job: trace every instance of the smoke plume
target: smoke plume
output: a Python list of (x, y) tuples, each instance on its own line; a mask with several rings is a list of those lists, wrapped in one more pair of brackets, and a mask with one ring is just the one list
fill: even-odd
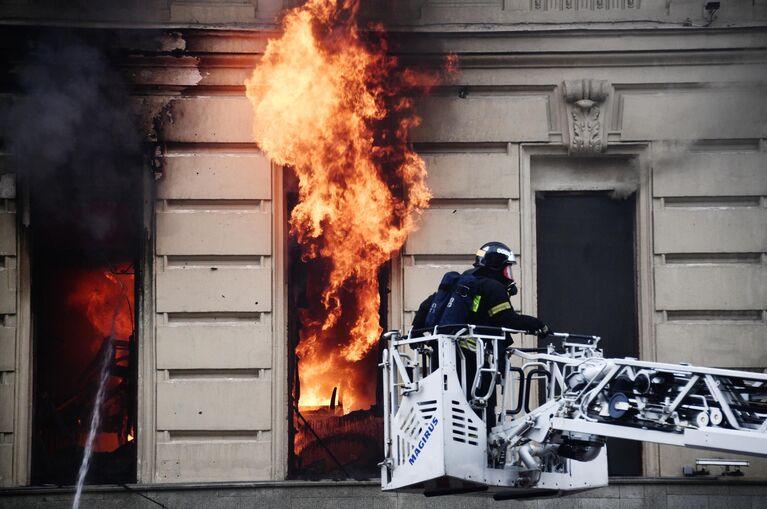
[(121, 203), (131, 203), (137, 195), (136, 177), (141, 168), (141, 143), (137, 125), (130, 110), (130, 101), (125, 79), (112, 67), (104, 50), (70, 38), (57, 37), (39, 43), (30, 51), (27, 59), (17, 70), (20, 93), (12, 105), (4, 125), (4, 137), (16, 174), (30, 185), (33, 207), (41, 219), (74, 226), (85, 239), (103, 241), (108, 238)]

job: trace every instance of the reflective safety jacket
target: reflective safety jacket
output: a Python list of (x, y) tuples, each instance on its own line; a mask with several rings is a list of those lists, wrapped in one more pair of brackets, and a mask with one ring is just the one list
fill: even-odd
[[(472, 309), (467, 320), (469, 324), (504, 327), (533, 332), (544, 327), (544, 322), (532, 316), (516, 313), (509, 300), (505, 285), (502, 281), (503, 276), (482, 268), (474, 271), (474, 275), (479, 279), (478, 288), (472, 302)], [(425, 326), (425, 320), (434, 297), (437, 293), (433, 293), (421, 303), (413, 321), (413, 327), (417, 329)]]

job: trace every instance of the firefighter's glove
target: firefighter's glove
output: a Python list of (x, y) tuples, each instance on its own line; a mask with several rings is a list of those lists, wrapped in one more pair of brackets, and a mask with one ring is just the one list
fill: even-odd
[(543, 325), (543, 326), (537, 330), (536, 329), (533, 333), (538, 336), (537, 337), (541, 339), (545, 338), (549, 335), (550, 331), (548, 325), (544, 324)]

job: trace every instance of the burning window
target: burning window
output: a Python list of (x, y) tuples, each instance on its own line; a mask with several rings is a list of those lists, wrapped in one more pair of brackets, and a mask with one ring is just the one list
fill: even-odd
[(290, 211), (290, 273), (292, 317), (290, 335), (294, 346), (291, 411), (293, 418), (293, 475), (309, 477), (373, 477), (381, 440), (380, 418), (376, 416), (376, 384), (382, 317), (381, 279), (388, 280), (386, 265), (416, 227), (419, 211), (428, 205), (430, 194), (425, 182), (425, 164), (408, 143), (408, 132), (420, 122), (413, 110), (413, 95), (425, 92), (439, 81), (438, 73), (417, 72), (403, 67), (389, 52), (390, 43), (381, 24), (358, 25), (358, 1), (310, 0), (284, 15), (282, 36), (270, 41), (265, 54), (245, 84), (254, 111), (254, 140), (276, 164), (290, 167), (295, 175)]
[[(90, 249), (78, 249), (68, 252), (46, 246), (40, 237), (41, 232), (35, 230), (32, 262), (35, 364), (35, 394), (32, 479), (34, 483), (74, 484), (92, 431), (89, 484), (135, 481), (136, 390), (135, 277), (136, 256), (128, 251), (112, 253), (111, 260), (99, 260)], [(93, 420), (94, 407), (98, 413), (98, 423)]]
[[(294, 478), (312, 479), (333, 478), (371, 478), (379, 475), (377, 464), (383, 454), (383, 417), (381, 405), (381, 389), (377, 366), (381, 353), (378, 343), (359, 359), (351, 360), (344, 356), (340, 345), (348, 339), (359, 312), (355, 305), (358, 298), (356, 285), (350, 284), (339, 293), (343, 308), (335, 325), (323, 332), (320, 325), (325, 314), (321, 296), (326, 287), (330, 259), (304, 259), (301, 246), (292, 235), (288, 241), (287, 270), (288, 293), (287, 297), (290, 383), (291, 448), (289, 456), (289, 475)], [(381, 304), (374, 309), (377, 327), (386, 328), (388, 306), (389, 264), (385, 264), (378, 271), (378, 296)], [(296, 176), (290, 171), (285, 170), (285, 202), (291, 212), (298, 199)]]
[(438, 73), (423, 73), (404, 68), (389, 52), (389, 42), (380, 23), (360, 27), (357, 20), (359, 5), (357, 1), (311, 0), (285, 14), (282, 35), (269, 42), (266, 52), (245, 85), (254, 110), (254, 141), (276, 164), (290, 167), (296, 176), (292, 189), (286, 185), (291, 240), (288, 308), (292, 314), (289, 334), (295, 354), (292, 358), (293, 475), (301, 477), (376, 477), (375, 461), (380, 458), (381, 428), (376, 408), (377, 363), (382, 322), (382, 280), (388, 281), (387, 264), (416, 227), (419, 211), (427, 205), (430, 195), (425, 183), (425, 164), (407, 143), (409, 129), (420, 122), (413, 110), (413, 95), (424, 92), (439, 81)]
[(140, 283), (143, 213), (142, 149), (138, 129), (131, 112), (127, 87), (105, 51), (70, 34), (53, 31), (35, 44), (18, 69), (19, 93), (10, 112), (12, 130), (5, 134), (25, 199), (22, 211), (26, 243), (21, 256), (28, 256), (31, 291), (31, 322), (33, 353), (32, 480), (34, 484), (64, 484), (136, 482), (137, 295)]
[[(130, 178), (91, 174), (92, 179), (70, 180), (63, 176), (46, 176), (44, 183), (30, 178), (30, 256), (32, 325), (34, 352), (34, 397), (32, 479), (34, 483), (74, 484), (85, 456), (91, 456), (88, 483), (134, 482), (136, 478), (136, 369), (137, 365), (136, 306), (140, 260), (141, 202), (135, 192), (125, 192)], [(65, 209), (54, 210), (61, 202), (48, 194), (55, 189), (63, 201), (72, 200)], [(133, 171), (133, 189), (141, 189), (140, 171)]]

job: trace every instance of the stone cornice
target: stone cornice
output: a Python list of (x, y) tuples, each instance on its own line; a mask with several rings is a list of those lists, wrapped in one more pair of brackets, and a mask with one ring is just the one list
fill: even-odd
[(443, 52), (453, 52), (461, 54), (481, 54), (485, 55), (519, 53), (549, 53), (555, 51), (565, 53), (597, 52), (606, 53), (621, 51), (631, 52), (701, 50), (707, 51), (767, 48), (767, 27), (744, 27), (724, 29), (699, 29), (659, 28), (647, 29), (627, 26), (623, 29), (587, 30), (579, 29), (507, 31), (499, 32), (392, 32), (392, 37), (398, 41), (403, 52), (416, 53)]
[[(767, 47), (741, 50), (694, 51), (655, 51), (633, 52), (625, 51), (603, 52), (588, 52), (563, 55), (559, 53), (543, 54), (517, 53), (485, 55), (473, 54), (460, 54), (460, 68), (502, 68), (579, 67), (593, 65), (604, 67), (616, 66), (693, 65), (709, 65), (756, 64), (767, 63)], [(259, 53), (233, 54), (203, 54), (175, 55), (159, 52), (143, 54), (135, 59), (142, 65), (160, 65), (164, 67), (234, 67), (249, 66), (259, 57)], [(442, 56), (427, 55), (420, 58), (411, 54), (400, 55), (404, 58), (419, 58), (419, 61), (433, 60), (436, 65), (444, 60)]]
[[(647, 33), (653, 35), (661, 32), (666, 35), (695, 34), (732, 34), (738, 32), (756, 32), (767, 33), (767, 21), (746, 21), (717, 26), (690, 25), (682, 20), (670, 22), (646, 20), (619, 20), (607, 22), (583, 22), (567, 23), (559, 22), (537, 23), (524, 22), (512, 23), (471, 23), (404, 25), (387, 25), (387, 31), (392, 34), (415, 34), (439, 37), (522, 37), (534, 34), (538, 37), (548, 36), (557, 37), (588, 34), (613, 35), (630, 33), (635, 34)], [(0, 26), (11, 27), (41, 27), (104, 30), (143, 30), (199, 32), (215, 32), (221, 35), (247, 35), (258, 36), (265, 33), (279, 33), (279, 25), (267, 22), (218, 24), (212, 23), (190, 23), (111, 21), (83, 21), (71, 19), (53, 19), (13, 17), (2, 17), (0, 21)]]
[(610, 67), (673, 65), (685, 66), (698, 65), (767, 64), (767, 48), (754, 48), (710, 51), (704, 50), (680, 51), (648, 51), (636, 52), (624, 51), (602, 52), (587, 52), (571, 54), (564, 54), (557, 52), (532, 54), (528, 53), (514, 54), (516, 53), (487, 55), (475, 54), (460, 54), (460, 69), (487, 68), (544, 68), (593, 66)]
[[(751, 64), (764, 62), (767, 57), (767, 26), (737, 27), (711, 29), (654, 27), (650, 29), (630, 26), (606, 29), (585, 29), (562, 25), (559, 29), (506, 31), (452, 32), (423, 31), (411, 32), (390, 31), (395, 52), (404, 58), (439, 59), (446, 53), (458, 53), (463, 68), (530, 67), (571, 67), (587, 65), (616, 66), (723, 64)], [(263, 52), (269, 39), (280, 33), (272, 27), (244, 28), (183, 28), (175, 27), (153, 28), (120, 26), (125, 32), (142, 31), (155, 37), (129, 38), (146, 47), (130, 48), (148, 56), (165, 53), (177, 56), (200, 56), (217, 65), (211, 55), (221, 55), (220, 65), (236, 65), (237, 54), (249, 59)], [(0, 23), (12, 36), (14, 31), (34, 31), (39, 25), (15, 25), (6, 21)], [(87, 31), (114, 33), (114, 28), (94, 27)]]

